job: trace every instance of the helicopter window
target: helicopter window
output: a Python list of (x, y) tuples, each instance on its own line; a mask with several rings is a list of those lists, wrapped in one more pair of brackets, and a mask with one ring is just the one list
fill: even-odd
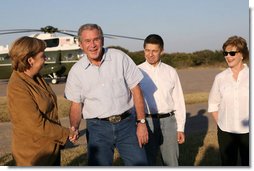
[(63, 53), (63, 57), (65, 58), (65, 61), (69, 61), (74, 59), (75, 57), (74, 52), (70, 52), (72, 53)]
[(73, 58), (75, 56), (71, 53), (70, 52), (67, 56), (67, 58)]
[(65, 61), (73, 61), (74, 60), (75, 61), (79, 59), (79, 51), (81, 50), (78, 49), (76, 50), (74, 50), (62, 51), (62, 60)]
[(9, 61), (10, 59), (9, 55), (1, 55), (0, 57), (0, 61)]
[(80, 49), (77, 53), (77, 58), (79, 59), (83, 57), (84, 55), (83, 51)]
[(45, 54), (47, 58), (48, 59), (45, 61), (50, 62), (56, 61), (56, 59), (59, 54), (58, 52), (50, 52), (46, 51)]
[(59, 44), (59, 39), (57, 38), (53, 39), (48, 39), (44, 40), (46, 43), (48, 48), (49, 47), (57, 47)]

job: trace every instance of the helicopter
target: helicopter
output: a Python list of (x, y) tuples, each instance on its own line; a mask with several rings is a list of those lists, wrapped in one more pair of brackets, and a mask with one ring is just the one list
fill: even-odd
[[(38, 29), (20, 29), (0, 30), (0, 35), (11, 34), (23, 33), (34, 32), (38, 32), (29, 36), (34, 37), (46, 41), (47, 47), (45, 50), (45, 54), (47, 58), (45, 62), (44, 66), (40, 72), (42, 76), (50, 79), (52, 84), (57, 84), (60, 78), (63, 77), (67, 78), (68, 73), (71, 68), (79, 59), (83, 57), (83, 53), (79, 46), (78, 42), (77, 35), (72, 33), (76, 33), (78, 31), (66, 30), (60, 30), (52, 26), (48, 26)], [(9, 47), (8, 45), (4, 46), (0, 46), (0, 79), (9, 79), (12, 73), (11, 60), (8, 55)], [(104, 34), (103, 36), (107, 38), (122, 38), (138, 40), (145, 40), (141, 38), (110, 34)], [(55, 33), (63, 34), (65, 36), (60, 36)]]

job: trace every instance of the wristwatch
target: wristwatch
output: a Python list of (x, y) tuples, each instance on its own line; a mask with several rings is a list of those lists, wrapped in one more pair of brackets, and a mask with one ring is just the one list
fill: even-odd
[(146, 120), (144, 119), (140, 119), (142, 120), (137, 120), (136, 123), (142, 123), (142, 124), (146, 123)]

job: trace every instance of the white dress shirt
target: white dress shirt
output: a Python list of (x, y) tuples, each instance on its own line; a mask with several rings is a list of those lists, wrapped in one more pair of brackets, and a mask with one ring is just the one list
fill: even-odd
[(244, 65), (244, 67), (239, 73), (237, 80), (234, 79), (232, 70), (229, 68), (220, 73), (216, 76), (211, 90), (209, 96), (208, 108), (208, 112), (214, 112), (218, 111), (218, 125), (220, 129), (226, 132), (237, 133), (249, 133), (249, 69), (247, 65)]
[(145, 112), (149, 114), (153, 114), (168, 113), (175, 110), (175, 114), (177, 125), (177, 131), (184, 131), (185, 122), (186, 118), (186, 111), (183, 93), (179, 78), (176, 70), (172, 67), (166, 64), (161, 62), (155, 67), (150, 64), (147, 61), (139, 65), (139, 66), (144, 76), (140, 83), (141, 88), (144, 95), (145, 105)]

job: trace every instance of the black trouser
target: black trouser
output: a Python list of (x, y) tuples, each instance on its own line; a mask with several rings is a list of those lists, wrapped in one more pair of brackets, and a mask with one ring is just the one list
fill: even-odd
[(238, 152), (240, 152), (241, 164), (243, 166), (249, 166), (249, 133), (243, 134), (239, 134), (226, 132), (222, 131), (218, 126), (217, 128), (217, 133), (219, 146), (220, 150), (222, 165), (225, 166), (235, 166), (237, 165), (238, 157)]
[(52, 166), (61, 166), (61, 149), (57, 155), (56, 159)]

